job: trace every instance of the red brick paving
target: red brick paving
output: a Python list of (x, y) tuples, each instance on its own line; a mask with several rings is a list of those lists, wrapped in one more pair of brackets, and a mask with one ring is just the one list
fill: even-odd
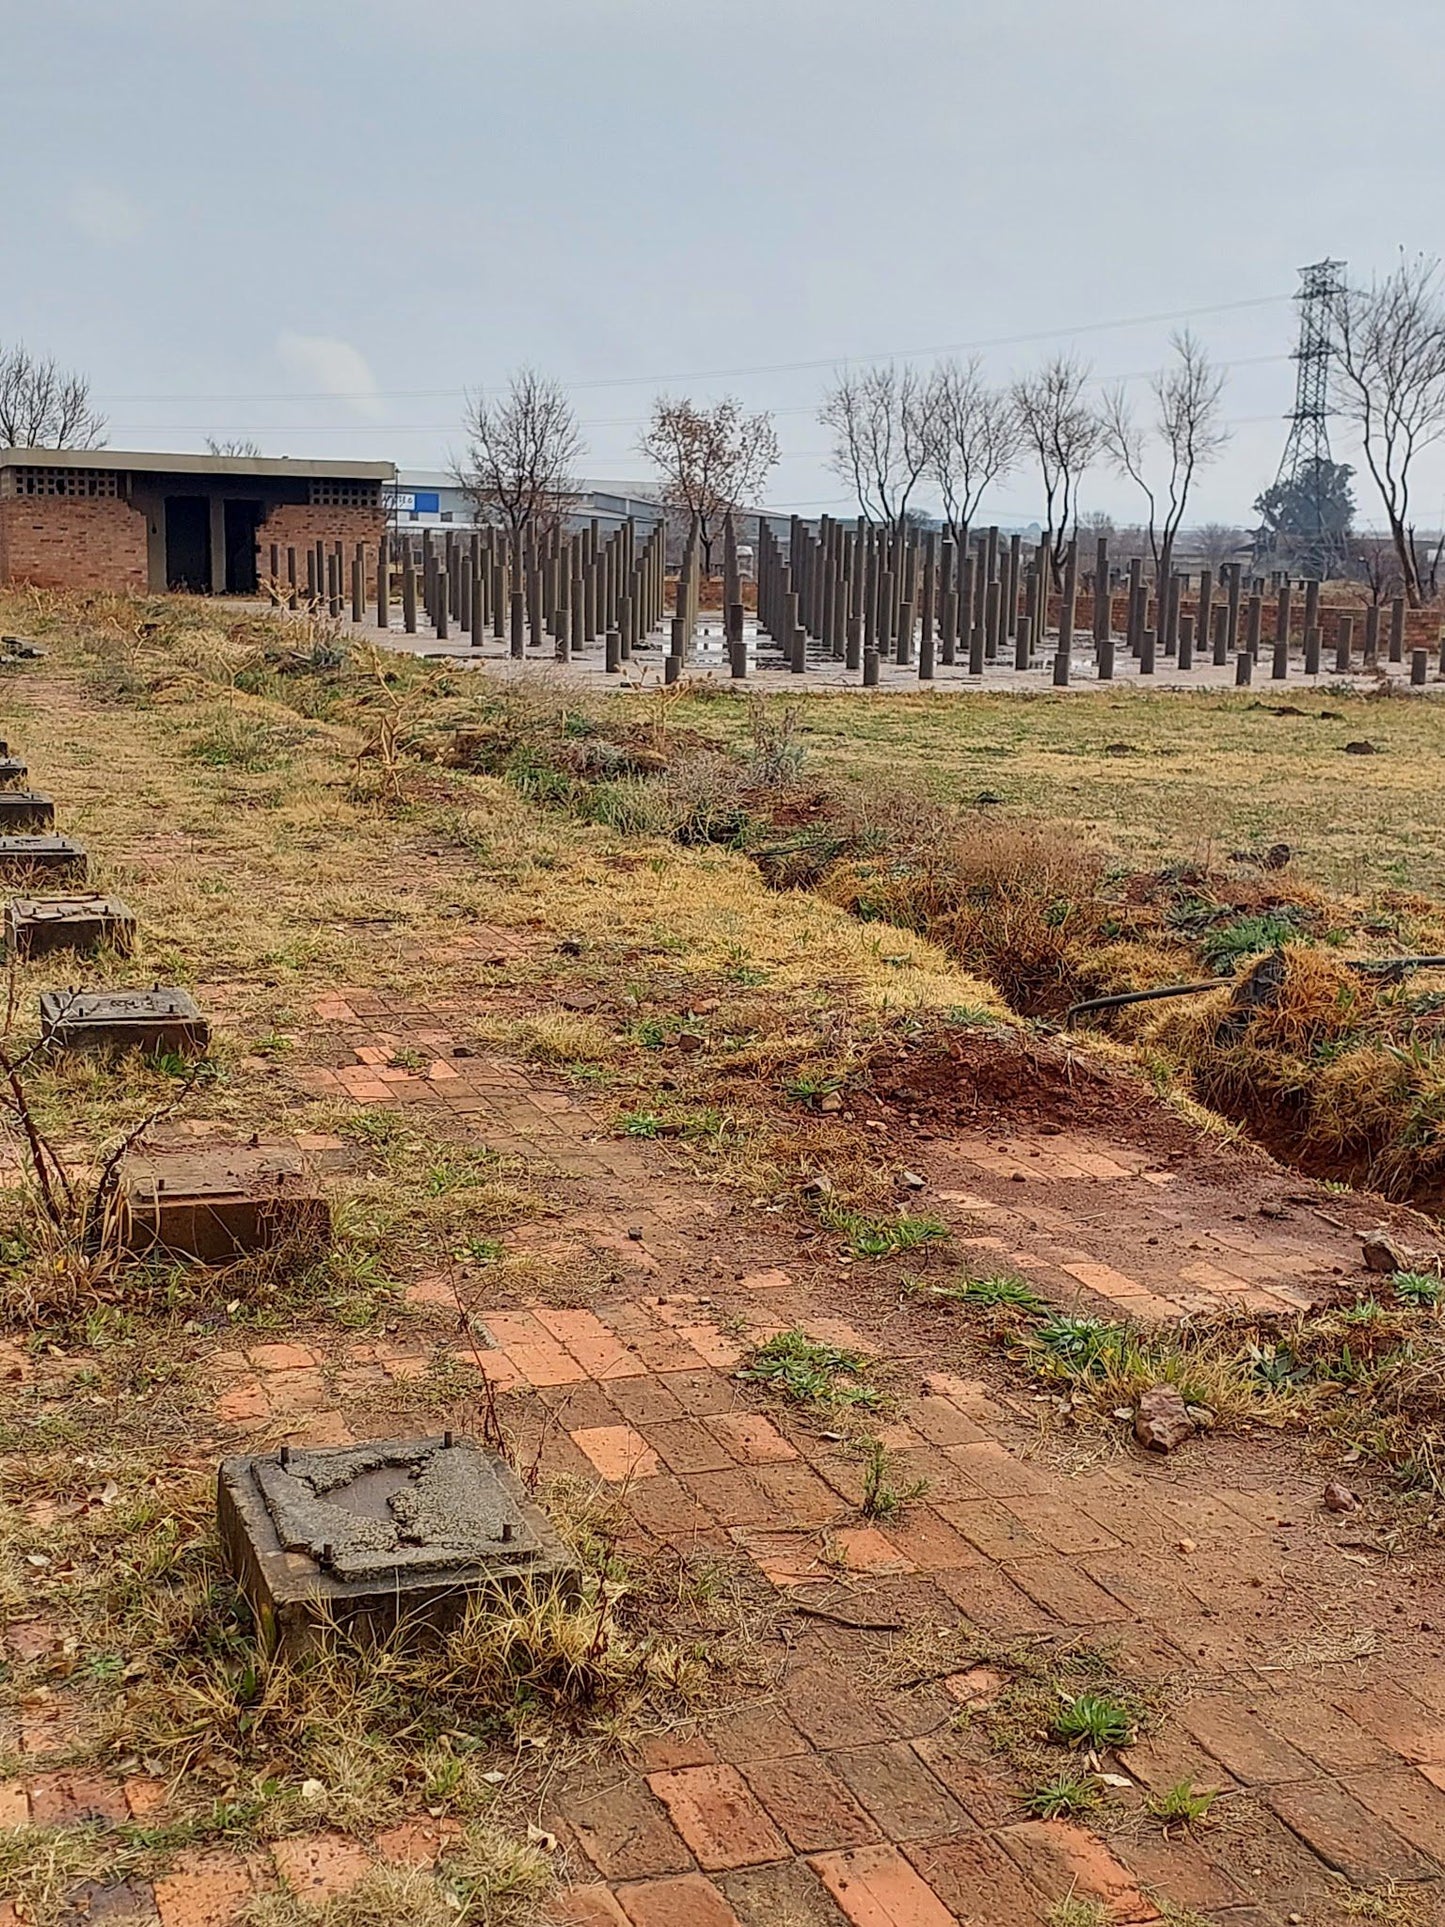
[[(410, 1294), (416, 1341), (256, 1345), (214, 1355), (217, 1439), (375, 1436), (374, 1408), (441, 1358), (470, 1380), (485, 1371), (518, 1430), (548, 1419), (542, 1462), (614, 1485), (630, 1517), (637, 1547), (704, 1548), (791, 1600), (882, 1626), (968, 1623), (997, 1640), (1087, 1637), (1117, 1643), (1167, 1690), (1163, 1725), (1109, 1763), (1140, 1795), (1186, 1779), (1224, 1789), (1217, 1826), (1190, 1839), (1134, 1825), (1104, 1841), (1079, 1826), (1026, 1819), (1012, 1775), (967, 1712), (1000, 1690), (987, 1668), (958, 1670), (907, 1695), (879, 1685), (892, 1638), (785, 1614), (774, 1684), (748, 1701), (642, 1743), (583, 1782), (562, 1774), (550, 1795), (571, 1881), (551, 1910), (568, 1927), (945, 1927), (1038, 1927), (1061, 1896), (1098, 1897), (1118, 1924), (1152, 1921), (1165, 1901), (1239, 1927), (1308, 1919), (1338, 1877), (1440, 1893), (1445, 1838), (1445, 1608), (1433, 1566), (1361, 1555), (1318, 1504), (1319, 1474), (1273, 1447), (1208, 1441), (1165, 1464), (1040, 1439), (1034, 1400), (919, 1357), (905, 1320), (873, 1320), (865, 1280), (779, 1250), (776, 1226), (754, 1227), (745, 1263), (716, 1258), (717, 1203), (681, 1190), (569, 1091), (532, 1091), (519, 1068), (451, 1052), (448, 1014), (405, 1011), (357, 990), (319, 1001), (316, 1014), (358, 1044), (353, 1071), (306, 1073), (313, 1088), (354, 1101), (441, 1106), (488, 1144), (553, 1169), (570, 1188), (568, 1213), (528, 1231), (529, 1249), (568, 1239), (608, 1255), (615, 1286), (584, 1304), (480, 1305), (479, 1353), (457, 1339), (456, 1297), (446, 1280)], [(1236, 1226), (1221, 1193), (1201, 1237), (1205, 1179), (1077, 1133), (935, 1142), (917, 1148), (935, 1195), (985, 1226), (973, 1261), (1022, 1264), (1050, 1296), (1153, 1316), (1228, 1296), (1277, 1307), (1352, 1260), (1352, 1245), (1308, 1216)], [(784, 1317), (898, 1360), (899, 1410), (886, 1421), (898, 1480), (927, 1479), (927, 1493), (898, 1516), (873, 1524), (859, 1517), (860, 1465), (841, 1440), (730, 1377), (743, 1346)], [(268, 1855), (184, 1854), (154, 1888), (162, 1927), (228, 1927), (257, 1887), (281, 1881), (317, 1899), (353, 1884), (374, 1856), (340, 1835), (282, 1841)], [(34, 1813), (44, 1825), (155, 1810), (154, 1796), (59, 1772), (0, 1788), (0, 1823)], [(416, 1819), (381, 1834), (375, 1857), (428, 1865), (449, 1838), (448, 1823)], [(63, 1709), (29, 1705), (24, 1729), (40, 1749), (66, 1743)], [(45, 1661), (54, 1633), (22, 1623), (10, 1635), (11, 1656)], [(430, 1073), (395, 1072), (393, 1054), (424, 1041)]]

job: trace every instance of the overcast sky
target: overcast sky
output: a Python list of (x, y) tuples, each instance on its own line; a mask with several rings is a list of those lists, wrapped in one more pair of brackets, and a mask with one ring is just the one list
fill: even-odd
[[(1441, 246), (1439, 4), (1340, 0), (992, 0), (735, 0), (727, 7), (686, 0), (392, 0), (0, 0), (6, 82), (0, 201), (0, 341), (18, 338), (90, 373), (118, 447), (197, 449), (209, 434), (253, 437), (267, 453), (393, 458), (400, 466), (443, 466), (458, 446), (463, 394), (529, 362), (568, 385), (587, 436), (591, 476), (642, 476), (634, 441), (654, 393), (724, 394), (775, 412), (785, 455), (768, 492), (780, 509), (850, 511), (815, 410), (832, 371), (844, 361), (977, 347), (998, 379), (1071, 347), (1104, 379), (1144, 378), (1186, 321), (1230, 370), (1226, 404), (1235, 439), (1200, 489), (1194, 520), (1241, 520), (1278, 465), (1294, 390), (1292, 297), (1300, 265), (1333, 254), (1362, 279), (1408, 250)], [(1085, 481), (1081, 506), (1133, 519), (1131, 489), (1102, 467)], [(1039, 487), (1021, 471), (986, 506), (1005, 521), (1041, 512)], [(1445, 459), (1430, 460), (1422, 520), (1445, 495)]]

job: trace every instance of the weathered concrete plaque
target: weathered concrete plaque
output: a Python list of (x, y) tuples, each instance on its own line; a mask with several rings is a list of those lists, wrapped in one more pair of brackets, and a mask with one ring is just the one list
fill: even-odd
[(384, 1638), (402, 1625), (441, 1631), (461, 1617), (472, 1597), (575, 1580), (574, 1562), (552, 1526), (499, 1455), (448, 1434), (441, 1438), (377, 1441), (344, 1448), (284, 1451), (275, 1456), (230, 1458), (221, 1464), (218, 1482), (218, 1519), (227, 1563), (252, 1608), (264, 1647), (301, 1651), (326, 1624), (341, 1625), (353, 1636)]
[(10, 789), (0, 789), (0, 831), (41, 831), (50, 829), (54, 822), (54, 800), (44, 793)]
[(40, 994), (41, 1037), (61, 1049), (100, 1048), (117, 1050), (136, 1048), (151, 1054), (204, 1052), (210, 1040), (209, 1024), (185, 989), (156, 987), (147, 991), (63, 991)]
[(119, 1176), (119, 1236), (122, 1249), (141, 1256), (153, 1253), (209, 1264), (227, 1264), (243, 1256), (289, 1244), (320, 1249), (330, 1241), (330, 1204), (305, 1160), (293, 1146), (284, 1144), (205, 1145), (177, 1150), (142, 1148), (123, 1159)]
[(0, 742), (0, 785), (7, 789), (22, 785), (28, 780), (28, 765), (22, 760), (9, 756), (8, 745)]
[(82, 894), (70, 896), (19, 898), (9, 901), (5, 913), (6, 944), (23, 960), (63, 950), (88, 951), (107, 945), (124, 955), (133, 948), (136, 927), (134, 915), (123, 901), (97, 894)]
[(0, 878), (11, 880), (36, 872), (61, 873), (83, 880), (86, 874), (88, 858), (84, 846), (69, 838), (47, 834), (0, 834)]

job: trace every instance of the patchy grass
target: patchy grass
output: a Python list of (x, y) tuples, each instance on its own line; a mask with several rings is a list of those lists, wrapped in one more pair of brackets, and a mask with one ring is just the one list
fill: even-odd
[(796, 1329), (771, 1337), (749, 1354), (738, 1374), (742, 1378), (774, 1387), (795, 1403), (818, 1406), (875, 1410), (883, 1406), (884, 1395), (868, 1376), (870, 1361), (859, 1353), (811, 1339), (805, 1332)]

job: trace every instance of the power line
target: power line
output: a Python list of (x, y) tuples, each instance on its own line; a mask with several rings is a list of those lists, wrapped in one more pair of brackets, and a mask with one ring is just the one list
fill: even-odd
[[(1182, 320), (1276, 304), (1293, 299), (1288, 295), (1273, 295), (1153, 314), (1134, 316), (924, 348), (833, 355), (806, 360), (677, 373), (589, 378), (558, 384), (569, 391), (616, 386), (651, 385), (730, 378), (746, 375), (794, 372), (836, 367), (852, 361), (918, 359), (938, 355), (963, 353)], [(454, 398), (468, 391), (454, 388), (396, 391), (373, 389), (354, 392), (312, 391), (256, 391), (215, 394), (108, 394), (99, 398), (107, 403), (186, 401), (206, 402), (319, 400), (343, 402), (375, 402), (381, 400)]]

